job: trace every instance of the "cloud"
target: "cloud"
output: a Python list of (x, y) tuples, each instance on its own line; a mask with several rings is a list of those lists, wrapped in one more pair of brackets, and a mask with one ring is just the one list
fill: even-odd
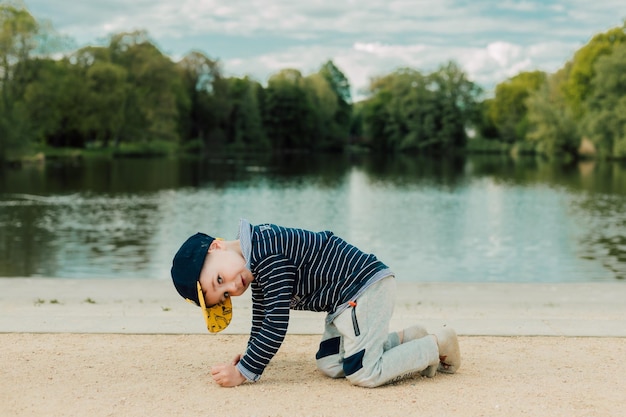
[(286, 68), (294, 68), (300, 70), (305, 75), (316, 71), (327, 59), (332, 59), (348, 78), (353, 88), (353, 94), (356, 99), (362, 98), (372, 77), (382, 76), (402, 67), (409, 67), (425, 73), (435, 71), (440, 66), (450, 61), (456, 61), (468, 75), (469, 79), (485, 88), (489, 94), (496, 84), (521, 72), (539, 70), (551, 73), (563, 66), (577, 48), (576, 44), (560, 42), (548, 42), (526, 46), (497, 41), (481, 47), (452, 47), (443, 49), (434, 45), (417, 44), (413, 45), (394, 45), (390, 44), (357, 42), (350, 49), (317, 47), (287, 49), (278, 54), (268, 54), (244, 60), (240, 59), (225, 61), (224, 67), (234, 71), (239, 75), (250, 75), (262, 82), (266, 81), (262, 74), (270, 74)]
[(35, 17), (49, 19), (59, 31), (74, 38), (79, 45), (101, 42), (110, 34), (145, 28), (158, 46), (175, 60), (191, 50), (201, 50), (211, 57), (220, 59), (225, 74), (239, 76), (250, 75), (262, 82), (280, 69), (295, 68), (306, 74), (316, 71), (326, 60), (332, 59), (348, 78), (356, 93), (368, 86), (370, 78), (388, 73), (400, 67), (409, 67), (428, 73), (452, 59), (467, 72), (470, 79), (488, 89), (521, 71), (533, 70), (556, 71), (593, 35), (619, 25), (625, 16), (617, 16), (615, 11), (623, 10), (623, 0), (607, 0), (592, 3), (581, 0), (505, 0), (498, 2), (487, 0), (318, 0), (303, 2), (288, 0), (231, 0), (227, 2), (220, 0), (136, 0), (131, 2), (120, 0), (99, 1), (87, 0), (68, 6), (64, 0), (31, 0), (26, 2)]

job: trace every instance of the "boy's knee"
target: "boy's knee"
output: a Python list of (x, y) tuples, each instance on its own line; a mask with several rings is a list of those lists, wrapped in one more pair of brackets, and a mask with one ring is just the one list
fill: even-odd
[(375, 382), (376, 378), (372, 378), (372, 374), (376, 372), (376, 370), (368, 367), (364, 367), (363, 363), (363, 359), (365, 355), (365, 349), (364, 349), (344, 359), (342, 367), (348, 381), (353, 385), (369, 388), (377, 386)]
[(352, 375), (356, 374), (363, 369), (363, 359), (365, 355), (365, 349), (364, 349), (348, 357), (344, 358), (342, 366), (346, 377), (350, 378)]
[(342, 359), (340, 354), (341, 348), (341, 337), (334, 337), (329, 339), (325, 340), (320, 343), (320, 347), (316, 355), (316, 362), (319, 370), (326, 375), (332, 378), (340, 378), (345, 376), (342, 364)]
[(366, 369), (362, 369), (361, 371), (351, 375), (347, 376), (346, 375), (346, 379), (353, 385), (365, 388), (373, 388), (381, 385), (377, 377)]
[(355, 386), (358, 386), (364, 388), (375, 388), (379, 386), (381, 384), (373, 383), (371, 380), (367, 379), (359, 379), (361, 378), (356, 379), (352, 378), (354, 379), (348, 379), (351, 384)]
[(341, 378), (345, 377), (345, 373), (344, 373), (342, 364), (336, 360), (332, 360), (326, 359), (328, 360), (317, 360), (317, 368), (325, 375), (331, 378)]
[(372, 362), (368, 360), (364, 363), (364, 359), (366, 351), (364, 349), (344, 359), (343, 365), (343, 369), (348, 380), (353, 385), (368, 388), (377, 387), (385, 383), (381, 379), (381, 370), (379, 361)]

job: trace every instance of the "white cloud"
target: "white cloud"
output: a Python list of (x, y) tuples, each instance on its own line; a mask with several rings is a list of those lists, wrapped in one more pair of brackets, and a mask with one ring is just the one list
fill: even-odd
[(399, 67), (410, 67), (423, 72), (430, 72), (450, 60), (457, 61), (473, 81), (487, 88), (519, 72), (537, 69), (555, 72), (593, 35), (621, 24), (624, 17), (615, 14), (624, 9), (622, 0), (608, 0), (590, 3), (582, 0), (531, 0), (494, 2), (486, 0), (463, 1), (459, 0), (314, 0), (303, 2), (288, 0), (231, 0), (227, 2), (220, 0), (136, 0), (132, 2), (117, 0), (102, 2), (87, 0), (68, 6), (64, 0), (31, 0), (26, 2), (35, 17), (51, 20), (59, 32), (71, 36), (81, 45), (103, 39), (112, 33), (144, 29), (174, 60), (193, 49), (205, 51), (210, 57), (221, 59), (224, 73), (237, 76), (250, 75), (262, 82), (280, 69), (295, 68), (306, 74), (315, 71), (329, 58), (346, 74), (355, 92), (367, 86), (371, 77), (387, 74)]
[(501, 9), (511, 10), (516, 11), (523, 12), (527, 12), (536, 11), (540, 6), (538, 3), (530, 1), (514, 1), (509, 0), (503, 1), (498, 3), (497, 7)]
[[(249, 74), (263, 83), (267, 80), (262, 74), (271, 74), (285, 68), (297, 68), (306, 75), (317, 70), (327, 59), (332, 59), (348, 78), (352, 86), (354, 99), (363, 98), (363, 93), (367, 88), (372, 77), (386, 75), (401, 67), (409, 67), (425, 73), (433, 72), (440, 66), (449, 61), (456, 61), (468, 75), (469, 79), (485, 88), (488, 94), (500, 82), (524, 71), (539, 70), (549, 72), (554, 72), (563, 66), (577, 48), (576, 44), (560, 42), (549, 42), (525, 46), (499, 41), (480, 47), (455, 47), (443, 48), (433, 45), (397, 45), (377, 43), (356, 42), (352, 48), (327, 48), (323, 47), (287, 49), (278, 54), (269, 54), (247, 59), (226, 60), (224, 67), (239, 75)], [(246, 68), (254, 71), (245, 72)]]
[(401, 59), (404, 61), (419, 63), (418, 56), (426, 50), (426, 46), (422, 45), (390, 45), (382, 44), (377, 42), (373, 43), (364, 43), (358, 42), (354, 44), (353, 50), (373, 55), (374, 57), (382, 59)]

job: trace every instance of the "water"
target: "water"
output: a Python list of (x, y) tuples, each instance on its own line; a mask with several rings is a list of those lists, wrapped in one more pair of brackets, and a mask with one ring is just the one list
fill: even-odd
[(501, 157), (485, 156), (448, 160), (407, 157), (376, 158), (371, 156), (316, 156), (295, 154), (270, 157), (151, 159), (86, 160), (53, 162), (0, 172), (0, 276), (55, 277), (83, 279), (133, 277), (168, 280), (171, 257), (185, 238), (199, 230), (228, 239), (235, 239), (240, 217), (255, 223), (269, 222), (315, 230), (331, 230), (366, 251), (374, 253), (394, 270), (399, 280), (417, 282), (588, 282), (623, 280), (626, 276), (626, 167), (618, 163), (587, 163), (568, 165), (525, 159), (515, 161)]

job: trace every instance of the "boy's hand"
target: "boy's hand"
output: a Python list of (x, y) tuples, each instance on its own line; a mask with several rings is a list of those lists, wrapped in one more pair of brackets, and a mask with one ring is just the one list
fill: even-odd
[(211, 374), (215, 382), (224, 387), (232, 387), (237, 386), (245, 382), (246, 378), (242, 375), (236, 367), (237, 364), (241, 358), (241, 355), (237, 355), (230, 364), (222, 364), (211, 367)]

